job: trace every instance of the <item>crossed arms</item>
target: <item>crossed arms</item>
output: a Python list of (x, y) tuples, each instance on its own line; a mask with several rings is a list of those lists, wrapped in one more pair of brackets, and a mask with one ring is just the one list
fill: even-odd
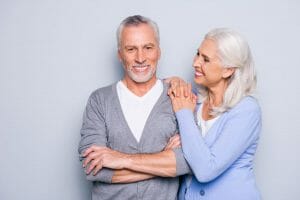
[[(151, 178), (155, 176), (168, 177), (176, 177), (176, 161), (175, 154), (172, 149), (167, 149), (161, 152), (153, 154), (127, 154), (116, 151), (106, 147), (96, 146), (92, 146), (86, 150), (83, 155), (85, 158), (83, 162), (83, 167), (85, 167), (87, 175), (91, 173), (95, 176), (101, 169), (106, 168), (115, 169), (112, 178), (112, 183), (125, 183), (138, 181), (145, 180)], [(171, 139), (180, 141), (178, 136), (175, 136)]]
[(127, 154), (107, 148), (110, 146), (108, 140), (105, 114), (103, 106), (105, 95), (99, 97), (99, 93), (93, 93), (90, 97), (83, 118), (83, 125), (81, 131), (81, 139), (79, 147), (79, 153), (81, 156), (84, 168), (87, 175), (87, 179), (93, 181), (97, 181), (109, 183), (126, 183), (149, 179), (156, 176), (167, 177), (173, 177), (184, 174), (189, 173), (190, 170), (183, 156), (181, 148), (177, 148), (180, 146), (180, 141), (179, 136), (173, 137), (161, 152), (149, 154)]

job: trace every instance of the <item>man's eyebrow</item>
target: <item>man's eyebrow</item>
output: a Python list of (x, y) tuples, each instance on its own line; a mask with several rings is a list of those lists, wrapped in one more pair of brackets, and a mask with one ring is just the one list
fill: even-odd
[(137, 46), (131, 45), (125, 45), (124, 48), (135, 48)]
[(150, 46), (148, 45), (155, 46), (155, 44), (153, 43), (148, 43), (143, 46)]

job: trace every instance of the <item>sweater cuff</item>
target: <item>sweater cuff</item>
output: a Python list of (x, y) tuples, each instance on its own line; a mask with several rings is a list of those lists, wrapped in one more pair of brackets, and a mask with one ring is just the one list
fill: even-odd
[(87, 180), (92, 181), (99, 181), (105, 183), (112, 183), (112, 179), (114, 171), (111, 169), (106, 168), (102, 168), (96, 175), (93, 175), (92, 172), (88, 175), (86, 176)]
[(180, 176), (186, 174), (190, 174), (191, 172), (191, 170), (184, 157), (183, 152), (181, 148), (175, 148), (174, 150), (173, 148), (174, 155), (175, 153), (176, 161), (176, 176)]

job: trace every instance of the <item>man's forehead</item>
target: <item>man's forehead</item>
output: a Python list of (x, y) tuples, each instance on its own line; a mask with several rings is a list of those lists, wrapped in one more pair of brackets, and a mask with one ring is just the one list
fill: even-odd
[(121, 36), (123, 36), (129, 34), (141, 33), (142, 34), (151, 34), (155, 35), (155, 31), (154, 30), (150, 25), (145, 24), (142, 24), (138, 25), (124, 27), (124, 29), (122, 31)]
[(121, 36), (121, 40), (122, 46), (127, 46), (129, 45), (134, 46), (139, 45), (137, 46), (146, 45), (157, 45), (158, 43), (155, 33), (151, 26), (147, 25), (149, 27), (125, 27), (127, 28), (123, 30)]
[(138, 47), (136, 48), (141, 47), (149, 47), (147, 46), (155, 47), (158, 45), (154, 43), (137, 44), (133, 44), (127, 43), (129, 44), (125, 44), (121, 45), (125, 48), (127, 48)]

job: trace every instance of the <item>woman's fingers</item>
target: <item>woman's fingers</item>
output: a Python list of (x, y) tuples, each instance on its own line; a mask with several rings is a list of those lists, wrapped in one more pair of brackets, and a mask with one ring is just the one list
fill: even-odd
[(187, 82), (186, 82), (182, 79), (178, 77), (170, 77), (172, 78), (168, 78), (164, 81), (170, 84), (170, 87), (168, 91), (168, 95), (175, 94), (173, 95), (179, 97), (182, 96), (188, 97), (190, 92), (188, 88), (187, 87)]

